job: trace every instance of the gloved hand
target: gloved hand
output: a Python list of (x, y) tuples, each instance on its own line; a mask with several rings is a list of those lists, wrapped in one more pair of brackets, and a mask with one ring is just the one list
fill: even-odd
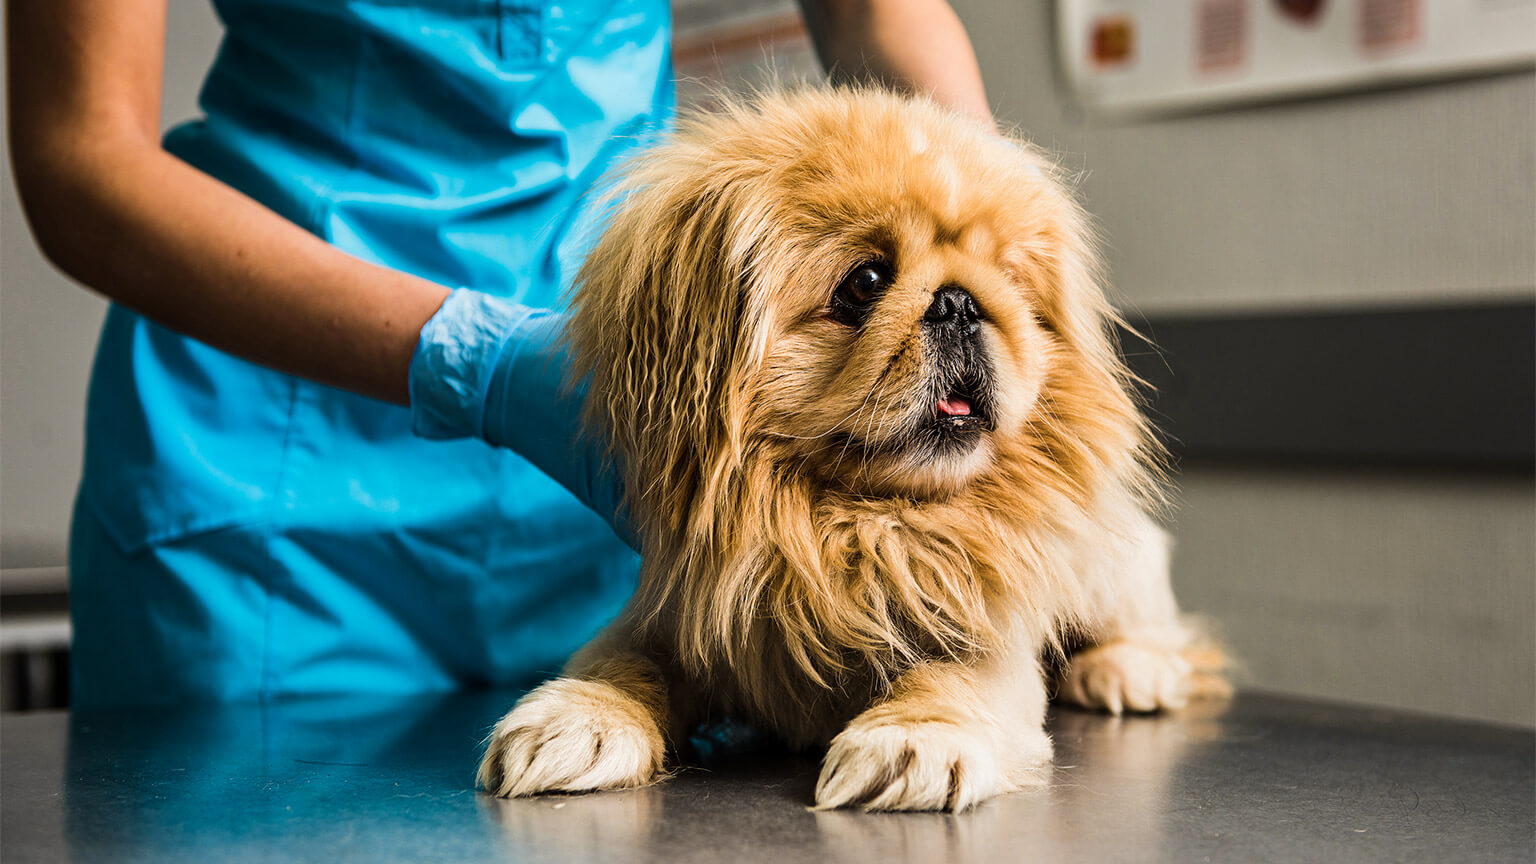
[(604, 453), (604, 442), (582, 434), (581, 415), (586, 386), (566, 387), (566, 376), (570, 363), (564, 336), (567, 315), (519, 305), (476, 291), (453, 290), (438, 312), (423, 326), (408, 376), (414, 433), (430, 440), (477, 437), (523, 456), (609, 522), (628, 545), (637, 546), (621, 509), (622, 479)]

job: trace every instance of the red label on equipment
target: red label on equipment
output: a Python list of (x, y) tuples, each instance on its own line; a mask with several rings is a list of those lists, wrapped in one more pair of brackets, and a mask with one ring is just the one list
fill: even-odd
[(1121, 66), (1128, 64), (1135, 57), (1136, 31), (1134, 20), (1127, 15), (1104, 16), (1093, 22), (1090, 32), (1089, 54), (1094, 65), (1101, 68)]
[(1309, 25), (1315, 25), (1322, 16), (1325, 4), (1324, 0), (1274, 0), (1275, 5), (1282, 16), (1300, 24)]

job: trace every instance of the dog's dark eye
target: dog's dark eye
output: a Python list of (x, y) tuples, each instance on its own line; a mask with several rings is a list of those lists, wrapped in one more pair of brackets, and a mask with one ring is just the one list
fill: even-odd
[(853, 306), (867, 306), (873, 303), (886, 289), (891, 281), (889, 271), (882, 263), (866, 263), (858, 267), (847, 276), (840, 285), (837, 292), (838, 300)]
[(832, 306), (835, 317), (853, 326), (860, 325), (872, 306), (887, 289), (893, 280), (889, 267), (879, 262), (867, 262), (858, 266), (845, 277), (834, 292)]

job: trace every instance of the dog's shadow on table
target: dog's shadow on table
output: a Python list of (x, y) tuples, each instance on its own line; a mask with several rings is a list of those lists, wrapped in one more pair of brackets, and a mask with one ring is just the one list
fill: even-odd
[(671, 782), (704, 790), (715, 788), (739, 795), (751, 790), (753, 796), (808, 806), (812, 802), (823, 753), (817, 750), (798, 751), (788, 748), (774, 736), (750, 725), (732, 720), (724, 720), (697, 728), (684, 748), (682, 766), (675, 773)]

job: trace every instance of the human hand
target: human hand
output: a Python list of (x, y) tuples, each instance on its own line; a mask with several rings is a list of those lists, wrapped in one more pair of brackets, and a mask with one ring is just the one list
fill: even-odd
[(423, 328), (410, 367), (410, 390), (413, 431), (422, 437), (437, 439), (477, 437), (523, 456), (613, 525), (620, 536), (633, 546), (622, 507), (622, 481), (606, 453), (606, 443), (584, 433), (581, 418), (586, 389), (585, 382), (569, 383), (569, 347), (564, 337), (565, 314), (515, 304), (488, 294), (462, 289), (453, 291)]

